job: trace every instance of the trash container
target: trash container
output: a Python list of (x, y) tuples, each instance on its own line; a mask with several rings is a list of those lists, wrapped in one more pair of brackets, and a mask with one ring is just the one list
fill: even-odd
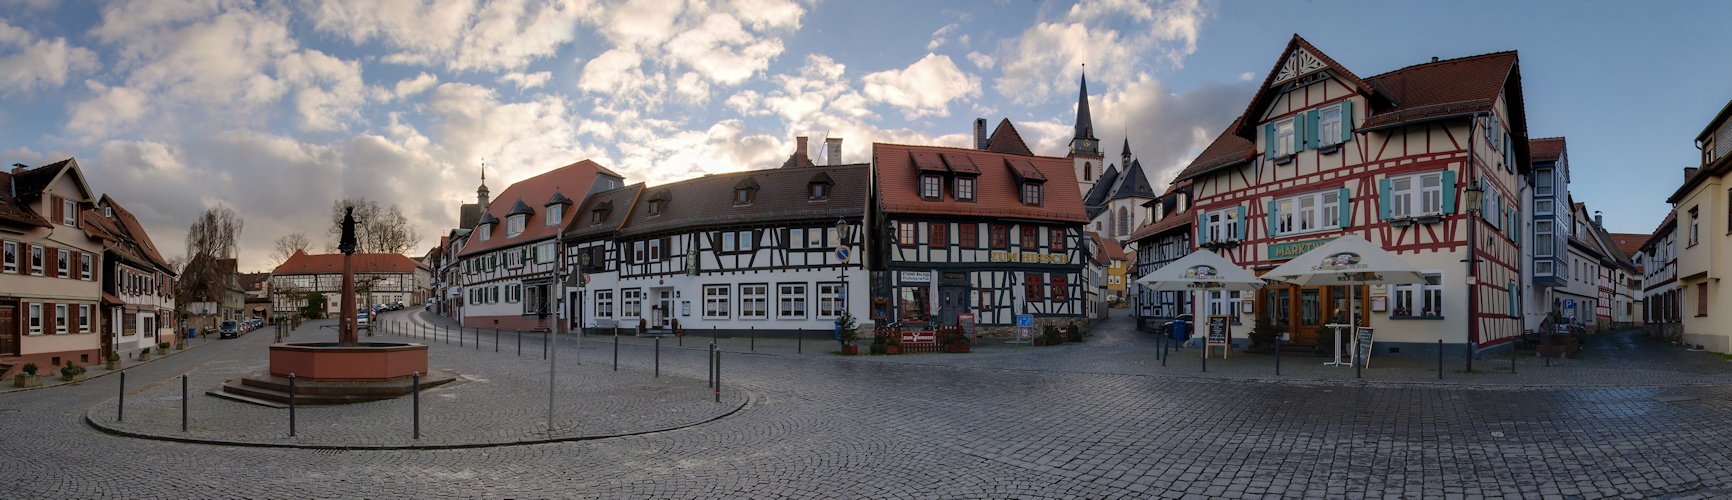
[(1187, 320), (1176, 320), (1172, 322), (1172, 331), (1171, 333), (1173, 340), (1181, 342), (1189, 338), (1189, 325)]
[(187, 337), (188, 338), (195, 338), (196, 336), (196, 332), (197, 328), (188, 328)]

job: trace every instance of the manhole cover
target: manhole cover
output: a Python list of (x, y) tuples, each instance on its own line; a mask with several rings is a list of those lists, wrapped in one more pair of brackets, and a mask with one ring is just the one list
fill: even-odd
[(19, 411), (18, 409), (8, 408), (0, 408), (0, 414), (9, 414), (18, 413)]
[(1655, 398), (1656, 401), (1661, 402), (1677, 402), (1688, 401), (1697, 399), (1696, 397), (1684, 396), (1667, 396)]

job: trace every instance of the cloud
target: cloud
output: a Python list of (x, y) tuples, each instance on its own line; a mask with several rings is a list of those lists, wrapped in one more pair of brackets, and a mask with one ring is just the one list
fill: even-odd
[(143, 91), (126, 87), (108, 87), (96, 81), (87, 81), (86, 85), (97, 97), (70, 106), (70, 117), (65, 127), (67, 131), (87, 137), (97, 137), (106, 136), (128, 129), (130, 125), (144, 116), (150, 109), (149, 96)]
[(979, 52), (971, 52), (965, 57), (980, 69), (991, 69), (995, 66), (995, 61), (993, 57)]
[(276, 73), (286, 85), (295, 88), (295, 107), (300, 117), (300, 129), (314, 131), (327, 131), (341, 129), (345, 122), (359, 117), (359, 108), (365, 98), (359, 62), (339, 59), (314, 50), (303, 50), (288, 55), (278, 62)]
[[(613, 45), (586, 64), (580, 88), (601, 100), (622, 101), (653, 111), (668, 101), (704, 104), (709, 98), (696, 95), (699, 90), (740, 85), (768, 70), (769, 63), (785, 51), (781, 35), (798, 28), (806, 9), (791, 0), (741, 0), (714, 4), (670, 2), (655, 0), (629, 0), (599, 8), (592, 19), (603, 38)], [(599, 71), (611, 67), (627, 72), (621, 76), (601, 75)], [(602, 85), (603, 81), (621, 85)], [(671, 90), (678, 95), (664, 95)]]
[(501, 76), (496, 80), (500, 83), (511, 83), (515, 85), (519, 91), (531, 89), (543, 86), (551, 79), (551, 72), (545, 71), (531, 73), (513, 72)]
[(25, 30), (9, 25), (4, 18), (0, 18), (0, 95), (8, 95), (18, 92), (27, 92), (66, 85), (70, 73), (93, 70), (98, 66), (97, 54), (88, 49), (70, 45), (65, 38), (38, 39)]
[[(427, 91), (438, 83), (438, 77), (428, 72), (421, 72), (417, 76), (403, 79), (397, 82), (391, 91), (381, 96), (384, 101), (399, 100)], [(505, 77), (501, 77), (501, 82), (505, 81)]]
[[(931, 51), (935, 50), (948, 42), (946, 36), (960, 28), (959, 24), (955, 23), (951, 23), (942, 27), (934, 32), (925, 50)], [(963, 35), (963, 39), (966, 40), (966, 35)]]
[(559, 47), (576, 37), (576, 25), (594, 12), (595, 6), (586, 1), (572, 0), (541, 1), (515, 0), (488, 2), (479, 6), (473, 0), (385, 0), (377, 2), (352, 2), (340, 0), (325, 0), (306, 9), (317, 32), (346, 37), (355, 44), (380, 39), (391, 53), (383, 59), (391, 63), (414, 65), (440, 65), (452, 71), (519, 69), (533, 61), (555, 55)]
[(886, 71), (869, 74), (864, 77), (864, 95), (873, 102), (887, 103), (902, 109), (905, 117), (911, 119), (929, 115), (948, 116), (948, 105), (950, 101), (970, 97), (977, 97), (980, 93), (980, 80), (977, 76), (961, 71), (949, 57), (929, 53), (925, 57), (904, 69)]
[(1169, 66), (1180, 67), (1184, 57), (1194, 52), (1201, 24), (1211, 13), (1197, 0), (1173, 0), (1156, 7), (1139, 0), (1101, 0), (1077, 3), (1058, 20), (1038, 22), (1015, 37), (1000, 41), (999, 52), (1002, 74), (995, 87), (999, 93), (1019, 104), (1032, 104), (1046, 101), (1060, 89), (1073, 88), (1084, 64), (1089, 64), (1089, 74), (1102, 84), (1117, 85), (1135, 80), (1143, 74), (1144, 54), (1153, 53)]

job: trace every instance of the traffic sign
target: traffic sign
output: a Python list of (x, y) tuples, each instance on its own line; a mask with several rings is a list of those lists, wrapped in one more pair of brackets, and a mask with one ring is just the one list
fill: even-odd
[(591, 280), (591, 275), (587, 273), (581, 273), (580, 286), (587, 285)]
[(835, 258), (839, 261), (848, 262), (850, 257), (850, 248), (846, 246), (839, 246), (835, 249), (834, 254)]

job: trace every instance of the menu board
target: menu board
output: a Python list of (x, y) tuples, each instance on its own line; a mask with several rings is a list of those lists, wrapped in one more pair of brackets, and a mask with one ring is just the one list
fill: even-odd
[(1230, 318), (1226, 315), (1213, 315), (1208, 318), (1206, 334), (1207, 344), (1211, 346), (1220, 345), (1227, 345), (1229, 342), (1229, 324)]
[(1354, 339), (1352, 363), (1356, 366), (1363, 367), (1368, 367), (1369, 358), (1371, 354), (1374, 334), (1374, 328), (1359, 327)]

